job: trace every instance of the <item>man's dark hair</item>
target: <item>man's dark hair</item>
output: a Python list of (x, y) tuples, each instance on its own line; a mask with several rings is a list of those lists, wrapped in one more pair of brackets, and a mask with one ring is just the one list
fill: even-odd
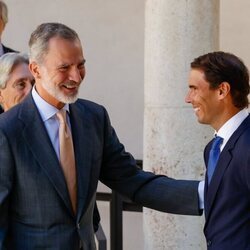
[(247, 68), (241, 59), (234, 55), (233, 54), (220, 51), (216, 52), (212, 52), (195, 58), (191, 65), (191, 69), (199, 69), (203, 71), (205, 75), (205, 80), (209, 83), (211, 88), (218, 88), (221, 83), (226, 82), (230, 84), (230, 91), (232, 98), (234, 106), (240, 109), (247, 107), (249, 103), (248, 99), (249, 89), (249, 73)]

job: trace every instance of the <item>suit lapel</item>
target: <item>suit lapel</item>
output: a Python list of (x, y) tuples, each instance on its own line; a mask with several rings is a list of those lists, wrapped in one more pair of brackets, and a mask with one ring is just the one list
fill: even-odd
[[(243, 122), (240, 126), (233, 134), (230, 138), (220, 155), (217, 166), (214, 172), (214, 173), (208, 188), (207, 183), (207, 177), (206, 175), (205, 194), (205, 213), (206, 219), (205, 228), (209, 218), (216, 195), (223, 178), (224, 174), (232, 159), (233, 151), (238, 139), (245, 130), (249, 126), (250, 120), (249, 115)], [(205, 158), (206, 164), (207, 166), (208, 157), (208, 153), (211, 147), (211, 143), (210, 143), (205, 154)]]
[(73, 212), (66, 184), (63, 173), (58, 160), (55, 152), (45, 127), (34, 102), (30, 94), (22, 104), (20, 108), (19, 119), (22, 120), (25, 125), (23, 132), (23, 136), (30, 150), (39, 164), (46, 174), (66, 206), (70, 211), (73, 216)]
[(83, 212), (84, 206), (86, 204), (86, 200), (89, 192), (89, 184), (91, 176), (91, 155), (93, 144), (91, 138), (92, 138), (91, 133), (91, 122), (89, 117), (85, 109), (80, 105), (72, 104), (70, 107), (70, 114), (72, 133), (74, 143), (74, 147), (76, 163), (78, 182), (78, 208), (77, 219), (79, 220)]
[(208, 188), (206, 180), (206, 189), (204, 190), (207, 190), (206, 197), (206, 208), (205, 206), (206, 212), (206, 218), (207, 220), (211, 210), (211, 208), (215, 199), (216, 195), (220, 185), (225, 172), (232, 158), (231, 149), (232, 151), (232, 143), (230, 143), (230, 147), (224, 148), (222, 152), (218, 161), (218, 163), (213, 175), (213, 176)]

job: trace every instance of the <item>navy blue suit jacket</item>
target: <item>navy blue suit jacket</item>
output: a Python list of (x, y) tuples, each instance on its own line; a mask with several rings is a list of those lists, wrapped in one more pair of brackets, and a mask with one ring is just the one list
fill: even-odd
[[(206, 220), (204, 230), (205, 236), (207, 241), (208, 249), (215, 250), (223, 250), (234, 249), (243, 250), (250, 249), (250, 116), (248, 116), (230, 138), (220, 155), (218, 163), (208, 188), (207, 181), (205, 183), (205, 216)], [(209, 153), (211, 146), (211, 141), (205, 149), (204, 154), (206, 166), (208, 162)]]
[(17, 250), (51, 249), (56, 250), (74, 250), (79, 249), (79, 241), (82, 241), (83, 249), (95, 249), (94, 234), (92, 219), (97, 185), (99, 179), (108, 186), (142, 205), (170, 213), (200, 215), (198, 205), (198, 182), (177, 180), (143, 171), (136, 167), (135, 161), (131, 155), (125, 151), (110, 123), (106, 110), (100, 105), (84, 100), (79, 100), (75, 103), (70, 105), (70, 117), (75, 153), (78, 182), (78, 201), (77, 214), (74, 215), (63, 173), (59, 164), (57, 157), (40, 116), (30, 94), (23, 102), (4, 113), (0, 117), (0, 249)]

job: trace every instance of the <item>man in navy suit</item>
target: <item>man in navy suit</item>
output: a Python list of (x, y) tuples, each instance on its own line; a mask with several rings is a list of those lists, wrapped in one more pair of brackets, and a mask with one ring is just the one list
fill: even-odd
[[(29, 69), (29, 61), (28, 56), (24, 54), (11, 52), (12, 53), (7, 53), (0, 57), (0, 104), (3, 109), (3, 112), (5, 112), (22, 101), (30, 92), (34, 83), (34, 78)], [(99, 212), (96, 204), (95, 204), (93, 216), (93, 221), (94, 231), (97, 231), (99, 226), (100, 218)]]
[[(107, 111), (103, 106), (86, 100), (77, 99), (79, 87), (85, 75), (85, 60), (80, 41), (76, 32), (63, 24), (55, 23), (46, 23), (38, 26), (32, 34), (29, 42), (30, 50), (30, 69), (35, 79), (35, 84), (30, 95), (21, 103), (0, 116), (0, 249), (17, 250), (49, 249), (58, 250), (95, 249), (94, 232), (92, 220), (98, 180), (138, 203), (151, 208), (170, 213), (194, 215), (200, 215), (198, 192), (198, 181), (176, 180), (140, 170), (136, 165), (134, 158), (124, 149), (111, 125)], [(68, 179), (60, 162), (59, 129), (58, 112), (66, 112), (68, 135), (72, 134), (75, 162), (75, 166), (70, 173), (76, 172), (76, 178), (71, 179), (76, 185), (68, 185)], [(72, 189), (67, 187), (73, 187), (73, 194), (76, 190), (76, 196), (72, 196)]]
[(250, 249), (250, 118), (247, 109), (248, 105), (249, 83), (249, 75), (248, 70), (242, 61), (237, 57), (229, 53), (219, 52), (213, 52), (201, 56), (195, 59), (191, 64), (191, 69), (189, 79), (189, 91), (186, 97), (186, 102), (192, 104), (199, 123), (208, 124), (215, 130), (215, 134), (217, 138), (222, 138), (218, 152), (219, 156), (214, 172), (211, 174), (211, 166), (210, 162), (214, 160), (212, 148), (213, 140), (206, 146), (204, 153), (205, 163), (207, 167), (207, 171), (205, 183), (205, 216), (206, 220), (204, 228), (204, 232), (207, 242), (208, 249), (215, 250), (219, 250), (238, 249), (243, 250)]

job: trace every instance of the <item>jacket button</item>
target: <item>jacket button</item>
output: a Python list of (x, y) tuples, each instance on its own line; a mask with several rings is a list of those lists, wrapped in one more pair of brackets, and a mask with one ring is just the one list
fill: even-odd
[(212, 242), (213, 241), (209, 240), (208, 239), (207, 244), (208, 247), (211, 246)]

